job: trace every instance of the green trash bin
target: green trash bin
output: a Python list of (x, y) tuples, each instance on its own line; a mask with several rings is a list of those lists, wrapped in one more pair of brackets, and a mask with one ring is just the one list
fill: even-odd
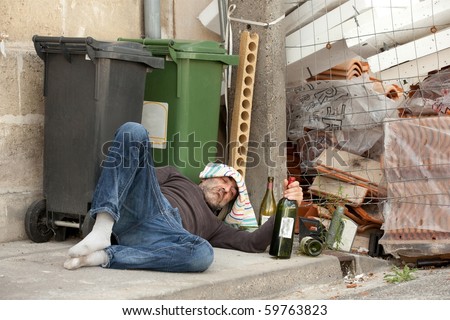
[(237, 65), (240, 57), (236, 55), (228, 55), (220, 43), (212, 41), (200, 41), (157, 39), (127, 39), (119, 38), (119, 41), (132, 41), (141, 43), (151, 52), (154, 57), (165, 57), (165, 70), (154, 70), (146, 76), (146, 84), (143, 123), (149, 130), (154, 149), (153, 153), (155, 166), (171, 165), (177, 167), (180, 172), (195, 182), (199, 182), (198, 175), (207, 163), (216, 160), (217, 149), (222, 147), (217, 145), (221, 94), (223, 74), (225, 67), (229, 65)]

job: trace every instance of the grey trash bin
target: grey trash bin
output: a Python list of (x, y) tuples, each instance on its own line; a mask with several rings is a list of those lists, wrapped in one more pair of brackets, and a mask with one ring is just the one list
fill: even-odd
[(28, 237), (35, 242), (44, 242), (50, 240), (55, 234), (57, 240), (65, 240), (67, 227), (80, 228), (89, 209), (96, 183), (101, 171), (100, 165), (105, 153), (106, 143), (111, 140), (116, 129), (122, 124), (128, 121), (141, 122), (146, 75), (154, 69), (164, 69), (164, 58), (155, 57), (140, 44), (131, 42), (112, 42), (98, 41), (92, 38), (50, 37), (34, 35), (33, 40), (36, 51), (45, 64), (44, 89), (45, 105), (44, 154), (44, 199), (38, 200), (30, 206), (26, 215), (25, 227)]

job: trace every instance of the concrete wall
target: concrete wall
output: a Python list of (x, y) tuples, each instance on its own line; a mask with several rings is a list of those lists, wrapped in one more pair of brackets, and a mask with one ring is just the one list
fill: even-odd
[(210, 4), (212, 0), (160, 0), (161, 12), (161, 38), (168, 38), (194, 40), (207, 40), (220, 41), (220, 36), (205, 28), (197, 18), (202, 11)]
[[(98, 40), (113, 41), (119, 37), (140, 38), (143, 34), (143, 0), (24, 0), (1, 0), (0, 5), (0, 66), (0, 243), (17, 240), (25, 239), (24, 218), (26, 211), (32, 202), (43, 197), (43, 147), (44, 133), (43, 62), (36, 54), (32, 41), (32, 35), (81, 37), (90, 36)], [(203, 27), (196, 17), (208, 5), (211, 0), (161, 0), (161, 13), (162, 37), (172, 38), (217, 40), (218, 36)]]

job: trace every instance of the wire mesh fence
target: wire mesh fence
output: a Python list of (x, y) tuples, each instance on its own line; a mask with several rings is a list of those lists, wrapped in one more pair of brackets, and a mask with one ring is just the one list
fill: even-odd
[(432, 257), (450, 255), (450, 116), (450, 2), (439, 0), (348, 0), (327, 0), (323, 1), (298, 1), (290, 3), (293, 7), (286, 20), (286, 61), (287, 133), (289, 144), (287, 149), (289, 174), (297, 176), (305, 192), (303, 216), (330, 219), (337, 204), (345, 205), (346, 217), (355, 222), (358, 243), (354, 243), (354, 249), (367, 248), (370, 235), (376, 234), (386, 253), (396, 256)]

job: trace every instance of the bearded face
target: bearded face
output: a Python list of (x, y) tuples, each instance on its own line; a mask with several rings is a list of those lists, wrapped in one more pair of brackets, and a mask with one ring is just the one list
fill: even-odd
[(237, 197), (238, 191), (236, 183), (233, 178), (227, 177), (218, 177), (214, 178), (210, 178), (202, 180), (199, 186), (203, 192), (205, 200), (209, 206), (213, 211), (219, 210)]

